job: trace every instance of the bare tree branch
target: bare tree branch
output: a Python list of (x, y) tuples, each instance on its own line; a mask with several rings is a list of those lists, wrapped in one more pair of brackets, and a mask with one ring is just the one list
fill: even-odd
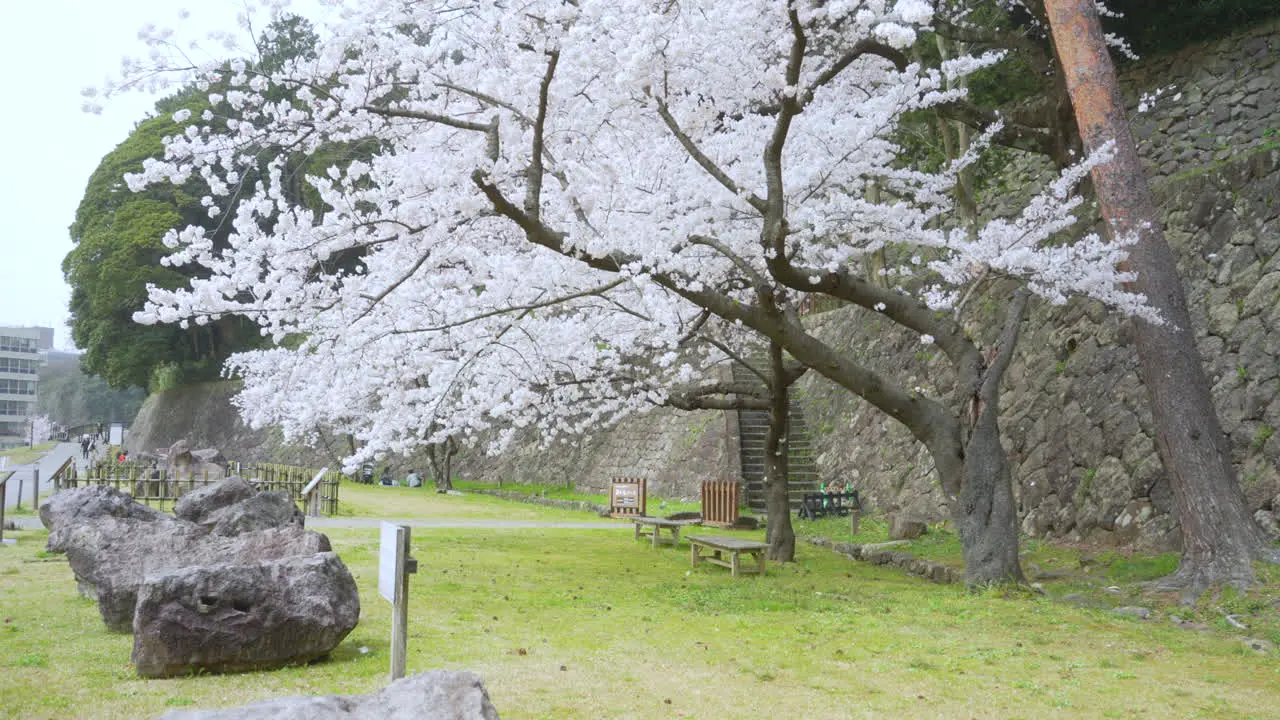
[(664, 101), (660, 98), (655, 97), (659, 114), (673, 135), (694, 161), (731, 193), (738, 197), (743, 197), (754, 208), (763, 213), (765, 209), (764, 201), (754, 194), (746, 195), (729, 175), (706, 155), (701, 150), (688, 134), (684, 132)]
[(514, 312), (534, 310), (561, 304), (585, 297), (602, 295), (606, 292), (627, 282), (628, 278), (620, 278), (601, 286), (544, 301), (506, 307), (483, 313), (458, 321), (441, 325), (428, 327), (400, 330), (392, 330), (389, 334), (395, 335), (402, 334), (414, 334), (424, 332), (435, 332), (462, 326), (488, 318)]
[(532, 149), (527, 174), (527, 186), (524, 207), (526, 213), (536, 222), (540, 217), (541, 195), (544, 168), (543, 163), (543, 156), (545, 145), (544, 136), (550, 86), (559, 60), (559, 52), (554, 50), (548, 53), (548, 64), (540, 85), (537, 114), (533, 128)]

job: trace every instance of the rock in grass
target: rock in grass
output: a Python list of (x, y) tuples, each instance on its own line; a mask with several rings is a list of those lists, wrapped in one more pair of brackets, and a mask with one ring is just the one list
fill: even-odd
[(281, 491), (262, 492), (228, 507), (216, 513), (217, 522), (211, 530), (214, 535), (234, 536), (247, 532), (290, 526), (303, 527), (305, 520), (304, 515), (293, 502), (287, 492)]
[(163, 716), (163, 720), (499, 720), (499, 715), (491, 702), (480, 677), (470, 672), (437, 670), (410, 676), (397, 681), (375, 694), (362, 696), (287, 697), (269, 700), (238, 708), (200, 711), (173, 711)]
[(1276, 645), (1271, 641), (1259, 638), (1243, 638), (1241, 641), (1245, 648), (1255, 653), (1262, 655), (1268, 655), (1276, 652)]
[(915, 539), (921, 536), (927, 532), (927, 525), (923, 522), (899, 515), (893, 515), (890, 519), (889, 537), (893, 540)]
[(222, 481), (189, 492), (179, 499), (174, 506), (174, 514), (177, 518), (204, 525), (211, 526), (217, 522), (216, 513), (228, 507), (252, 497), (258, 492), (250, 483), (241, 478), (233, 476)]
[(1150, 618), (1151, 612), (1148, 608), (1135, 606), (1125, 606), (1112, 609), (1114, 613), (1139, 618), (1144, 620)]
[(68, 535), (73, 527), (102, 518), (126, 519), (143, 522), (170, 522), (173, 518), (166, 514), (136, 501), (128, 494), (106, 485), (94, 485), (55, 493), (39, 509), (41, 523), (50, 531), (46, 548), (53, 553), (65, 551)]
[(134, 645), (132, 658), (139, 674), (150, 678), (188, 674), (195, 671), (240, 671), (303, 663), (325, 656), (337, 646), (358, 623), (360, 607), (357, 584), (335, 552), (250, 563), (194, 566), (147, 576), (138, 588), (136, 610), (133, 620)]
[(293, 526), (243, 533), (236, 536), (212, 535), (198, 525), (185, 521), (151, 522), (105, 517), (92, 522), (75, 524), (71, 529), (65, 545), (68, 561), (84, 594), (97, 599), (104, 622), (114, 632), (132, 631), (138, 590), (146, 576), (194, 566), (234, 563), (253, 563), (286, 557), (311, 555), (332, 550), (326, 536)]

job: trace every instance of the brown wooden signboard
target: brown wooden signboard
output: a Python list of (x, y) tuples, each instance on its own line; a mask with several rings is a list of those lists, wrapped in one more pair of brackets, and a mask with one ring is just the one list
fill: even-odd
[(643, 478), (615, 478), (611, 483), (609, 510), (611, 517), (627, 517), (644, 516), (646, 512), (647, 494), (647, 480)]

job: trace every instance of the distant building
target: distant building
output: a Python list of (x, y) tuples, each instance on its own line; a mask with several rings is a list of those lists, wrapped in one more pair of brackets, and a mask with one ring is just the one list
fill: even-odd
[(38, 389), (39, 368), (44, 364), (47, 351), (52, 347), (54, 329), (42, 327), (0, 327), (0, 449), (27, 445), (30, 429), (30, 418), (35, 414)]

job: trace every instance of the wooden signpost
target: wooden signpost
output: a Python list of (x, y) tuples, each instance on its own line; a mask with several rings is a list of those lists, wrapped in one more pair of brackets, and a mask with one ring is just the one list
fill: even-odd
[(615, 478), (611, 484), (610, 499), (610, 516), (615, 517), (632, 517), (645, 515), (647, 500), (647, 480), (643, 478)]
[(6, 471), (7, 463), (8, 458), (0, 458), (0, 545), (15, 543), (13, 539), (5, 540), (3, 535), (5, 520), (5, 504), (7, 489), (7, 482), (15, 473), (15, 471)]
[(379, 561), (378, 590), (382, 596), (392, 602), (391, 654), (390, 679), (394, 681), (404, 677), (406, 666), (408, 575), (417, 572), (417, 560), (409, 556), (411, 534), (408, 526), (382, 522)]
[(329, 469), (326, 467), (315, 474), (313, 478), (302, 490), (300, 494), (306, 507), (306, 515), (310, 517), (320, 517), (322, 511), (321, 506), (321, 495), (320, 484)]

